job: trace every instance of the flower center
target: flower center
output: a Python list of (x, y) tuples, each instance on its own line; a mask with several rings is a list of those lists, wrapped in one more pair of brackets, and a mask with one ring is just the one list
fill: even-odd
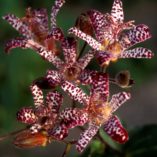
[(81, 69), (80, 68), (76, 66), (71, 66), (73, 67), (67, 68), (65, 69), (63, 73), (64, 78), (69, 81), (76, 81), (79, 75), (80, 75)]
[(110, 106), (107, 102), (104, 102), (100, 99), (96, 101), (92, 101), (90, 102), (88, 110), (89, 116), (92, 122), (94, 121), (96, 125), (100, 125), (107, 121), (110, 117), (112, 112), (112, 108)]

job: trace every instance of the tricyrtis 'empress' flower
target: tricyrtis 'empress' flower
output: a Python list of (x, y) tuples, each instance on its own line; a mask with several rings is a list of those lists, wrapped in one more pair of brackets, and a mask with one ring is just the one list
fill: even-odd
[(121, 0), (114, 0), (113, 6), (111, 12), (111, 14), (103, 14), (98, 11), (94, 10), (91, 10), (87, 12), (91, 21), (91, 23), (95, 32), (96, 40), (92, 37), (91, 36), (86, 34), (80, 30), (75, 27), (71, 28), (69, 32), (84, 40), (94, 49), (98, 51), (97, 56), (98, 59), (101, 65), (108, 65), (110, 61), (114, 61), (118, 59), (119, 58), (151, 58), (154, 54), (149, 50), (145, 48), (140, 47), (129, 50), (127, 50), (127, 49), (136, 44), (140, 42), (142, 42), (150, 38), (151, 36), (148, 26), (142, 24), (135, 26), (132, 21), (131, 21), (124, 23), (124, 16), (123, 11), (122, 4)]
[[(39, 132), (44, 130), (44, 131), (48, 132), (48, 130), (52, 130), (59, 122), (58, 118), (60, 106), (61, 106), (63, 100), (62, 95), (55, 91), (53, 91), (49, 92), (46, 96), (46, 102), (44, 103), (43, 93), (42, 91), (37, 85), (33, 84), (31, 87), (31, 89), (34, 101), (35, 108), (33, 107), (24, 107), (20, 110), (18, 111), (17, 116), (17, 120), (30, 125), (30, 130), (32, 134), (34, 134), (39, 133)], [(59, 135), (63, 138), (67, 136), (67, 128), (65, 127), (66, 128), (62, 128), (62, 135)], [(53, 138), (55, 138), (54, 136)]]
[[(73, 128), (77, 126), (83, 126), (86, 122), (88, 117), (86, 111), (85, 113), (79, 109), (73, 108), (75, 109), (69, 108), (67, 108), (60, 112), (59, 111), (61, 105), (63, 100), (62, 95), (60, 94), (56, 91), (52, 91), (47, 94), (45, 104), (44, 102), (43, 93), (41, 89), (35, 84), (34, 84), (32, 85), (31, 86), (31, 91), (33, 96), (34, 102), (35, 107), (24, 107), (17, 112), (17, 120), (28, 125), (29, 125), (29, 130), (23, 133), (19, 134), (15, 140), (15, 144), (20, 147), (24, 147), (24, 146), (25, 141), (30, 142), (30, 144), (26, 145), (25, 146), (26, 147), (33, 147), (37, 145), (43, 144), (51, 141), (51, 139), (54, 140), (62, 140), (67, 136), (68, 136), (69, 129)], [(28, 137), (28, 139), (22, 138), (23, 134), (26, 134)], [(30, 141), (34, 142), (34, 145), (32, 142), (32, 146)], [(30, 134), (35, 134), (33, 135)]]
[(67, 84), (65, 83), (63, 87), (65, 91), (67, 91), (72, 98), (76, 100), (76, 98), (86, 106), (82, 109), (88, 116), (88, 120), (86, 121), (90, 124), (89, 125), (88, 129), (84, 132), (82, 133), (76, 145), (77, 150), (81, 152), (82, 152), (92, 138), (97, 132), (102, 125), (104, 129), (111, 137), (113, 139), (120, 143), (124, 143), (128, 140), (128, 136), (127, 132), (122, 126), (118, 118), (112, 114), (125, 102), (129, 99), (130, 99), (130, 93), (123, 92), (116, 94), (113, 95), (110, 101), (108, 100), (109, 98), (109, 79), (107, 74), (105, 73), (97, 73), (94, 75), (92, 75), (91, 82), (91, 87), (90, 96), (85, 98), (84, 95), (86, 94), (81, 94), (76, 91), (78, 91), (78, 87), (76, 87), (72, 84)]
[[(41, 9), (35, 10), (30, 8), (26, 9), (26, 13), (25, 17), (21, 18), (16, 17), (14, 14), (9, 14), (3, 17), (3, 19), (7, 20), (18, 32), (24, 36), (23, 38), (17, 38), (20, 43), (20, 39), (31, 39), (37, 42), (42, 45), (48, 50), (55, 54), (58, 53), (58, 50), (57, 50), (55, 37), (50, 39), (47, 39), (48, 36), (53, 32), (60, 31), (60, 30), (57, 26), (56, 21), (56, 17), (60, 9), (65, 2), (64, 0), (56, 0), (55, 3), (56, 4), (52, 7), (51, 18), (51, 29), (49, 32), (48, 19), (47, 10), (45, 9)], [(7, 53), (10, 49), (11, 48), (15, 48), (20, 46), (18, 44), (16, 39), (13, 39), (7, 43), (6, 48)]]
[(70, 37), (64, 38), (64, 36), (63, 35), (62, 46), (62, 47), (64, 55), (64, 60), (66, 61), (61, 60), (59, 57), (51, 53), (51, 51), (46, 50), (43, 46), (32, 40), (28, 39), (18, 40), (14, 40), (14, 44), (15, 46), (15, 42), (19, 47), (26, 48), (30, 48), (34, 49), (37, 53), (49, 62), (53, 64), (58, 69), (56, 70), (48, 70), (46, 76), (47, 80), (48, 78), (49, 84), (53, 87), (54, 87), (61, 84), (65, 81), (73, 82), (75, 83), (82, 82), (79, 80), (82, 72), (84, 73), (84, 70), (85, 68), (94, 56), (95, 52), (94, 50), (91, 50), (82, 57), (81, 58), (77, 58), (77, 44), (75, 39)]
[[(25, 28), (27, 31), (21, 31), (23, 32), (27, 32), (22, 34), (26, 36), (27, 37), (23, 38), (18, 38), (11, 40), (6, 44), (6, 48), (5, 48), (7, 52), (14, 48), (18, 47), (25, 48), (30, 48), (34, 50), (42, 57), (49, 62), (50, 62), (59, 70), (57, 71), (49, 71), (47, 77), (56, 77), (56, 75), (60, 78), (54, 86), (58, 85), (62, 82), (60, 81), (63, 80), (75, 82), (79, 82), (78, 78), (81, 73), (85, 68), (94, 56), (95, 52), (94, 49), (90, 51), (81, 58), (77, 54), (77, 42), (74, 38), (70, 37), (65, 37), (64, 34), (61, 29), (57, 27), (56, 22), (56, 17), (59, 10), (65, 1), (61, 0), (55, 0), (55, 4), (52, 8), (51, 21), (51, 30), (49, 33), (47, 30), (48, 24), (47, 17), (43, 16), (46, 15), (45, 10), (35, 10), (31, 11), (29, 8), (27, 11), (28, 16), (27, 14), (23, 19), (19, 19), (15, 18), (16, 17), (12, 15), (8, 15), (3, 18), (7, 20), (13, 25), (14, 29), (15, 28), (20, 31), (20, 30)], [(61, 48), (63, 51), (64, 57), (64, 61), (57, 56), (54, 48), (52, 43), (53, 40), (58, 41), (60, 42)], [(41, 27), (40, 32), (36, 28), (35, 30), (35, 25), (37, 25), (40, 29)], [(55, 74), (54, 76), (49, 76), (51, 75), (50, 73)], [(37, 37), (41, 39), (42, 40), (38, 40)], [(49, 44), (49, 47), (47, 47), (47, 44)], [(47, 27), (45, 26), (47, 23)], [(28, 32), (32, 32), (28, 34)], [(47, 19), (42, 19), (45, 18)], [(51, 50), (50, 47), (52, 48)]]
[(51, 86), (54, 87), (61, 84), (65, 81), (76, 83), (82, 82), (80, 80), (80, 76), (82, 72), (85, 73), (84, 70), (85, 68), (94, 56), (95, 51), (93, 50), (91, 50), (81, 58), (77, 58), (77, 46), (76, 41), (74, 38), (68, 37), (62, 41), (62, 47), (64, 55), (64, 59), (65, 61), (62, 60), (57, 56), (51, 53), (51, 51), (46, 50), (43, 46), (32, 40), (27, 39), (19, 40), (14, 40), (19, 47), (26, 48), (30, 48), (34, 49), (37, 53), (49, 62), (53, 64), (58, 69), (56, 70), (48, 70), (46, 76), (46, 78)]

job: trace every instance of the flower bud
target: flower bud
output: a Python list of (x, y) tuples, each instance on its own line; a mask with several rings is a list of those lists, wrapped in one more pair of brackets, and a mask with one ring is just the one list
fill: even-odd
[(18, 134), (17, 135), (14, 139), (13, 144), (14, 142), (14, 145), (20, 148), (31, 148), (41, 146), (46, 146), (49, 141), (48, 137), (44, 132), (40, 132), (33, 134), (28, 130), (24, 131)]
[(130, 72), (126, 70), (122, 71), (121, 71), (115, 76), (115, 80), (118, 85), (123, 88), (131, 87), (134, 83), (134, 80), (130, 79)]

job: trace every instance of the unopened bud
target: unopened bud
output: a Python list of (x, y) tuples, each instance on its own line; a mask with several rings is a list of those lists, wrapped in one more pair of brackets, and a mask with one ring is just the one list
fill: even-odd
[(134, 83), (134, 79), (133, 81), (130, 77), (130, 72), (126, 70), (125, 71), (121, 71), (116, 75), (115, 80), (118, 85), (123, 88), (126, 88), (132, 86)]
[(24, 131), (18, 134), (17, 135), (14, 140), (13, 142), (15, 146), (19, 147), (20, 148), (31, 148), (41, 146), (46, 146), (49, 141), (48, 136), (42, 132), (40, 132), (33, 134), (28, 130), (26, 131)]

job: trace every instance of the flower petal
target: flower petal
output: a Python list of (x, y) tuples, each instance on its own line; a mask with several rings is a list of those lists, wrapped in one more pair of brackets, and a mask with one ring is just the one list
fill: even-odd
[(61, 112), (59, 116), (62, 120), (62, 122), (64, 122), (68, 128), (73, 128), (77, 126), (83, 126), (88, 120), (88, 113), (82, 110), (75, 108), (67, 108), (65, 109)]
[(12, 25), (13, 28), (15, 29), (21, 34), (27, 38), (31, 38), (32, 34), (31, 36), (31, 31), (30, 31), (28, 26), (25, 24), (17, 17), (13, 14), (9, 14), (3, 17), (4, 20), (5, 18), (6, 22), (7, 20), (9, 24)]
[(105, 15), (100, 12), (96, 10), (91, 10), (86, 13), (89, 15), (89, 16), (93, 27), (95, 32), (96, 37), (100, 43), (101, 42), (104, 40), (104, 30), (105, 32), (104, 27), (106, 24), (106, 22)]
[(43, 105), (44, 105), (44, 101), (43, 94), (42, 90), (35, 84), (31, 85), (30, 87), (33, 97), (35, 107), (38, 108)]
[(75, 63), (76, 62), (76, 58), (77, 44), (75, 39), (71, 37), (69, 37), (65, 39), (62, 43), (62, 47), (63, 51), (66, 64), (69, 66)]
[(122, 36), (121, 41), (120, 41), (122, 45), (124, 48), (125, 49), (126, 49), (136, 44), (144, 41), (150, 38), (151, 38), (151, 36), (150, 32), (149, 27), (143, 24), (139, 24), (141, 25), (138, 25), (132, 29), (131, 29)]
[(124, 19), (124, 15), (123, 11), (122, 2), (121, 0), (114, 0), (113, 7), (112, 5), (111, 15), (116, 22), (118, 22), (123, 23)]
[(59, 11), (65, 2), (65, 0), (55, 0), (55, 3), (53, 7), (52, 5), (51, 14), (51, 27), (53, 30), (54, 26), (55, 28), (57, 24), (56, 23), (56, 17)]
[(22, 48), (26, 48), (26, 45), (28, 40), (24, 38), (19, 38), (21, 37), (13, 39), (12, 39), (7, 42), (5, 46), (5, 52), (8, 53), (9, 53), (9, 51), (15, 48), (19, 48), (18, 47)]
[(63, 98), (61, 94), (56, 91), (52, 91), (54, 92), (49, 92), (46, 97), (46, 103), (52, 110), (52, 112), (57, 113), (58, 113), (61, 105), (63, 101)]
[(61, 77), (58, 71), (54, 70), (48, 70), (46, 74), (46, 78), (48, 81), (49, 85), (53, 88), (60, 84), (61, 82)]
[(104, 101), (105, 103), (108, 99), (109, 95), (109, 77), (107, 73), (96, 73), (98, 74), (94, 76), (93, 79), (91, 91), (90, 95), (91, 93), (91, 98), (94, 98), (95, 101), (95, 99), (98, 95), (99, 99), (100, 99)]
[(93, 78), (96, 74), (97, 75), (98, 72), (97, 71), (87, 70), (83, 70), (80, 75), (79, 77), (79, 81), (84, 85), (91, 85), (93, 82)]
[(91, 140), (96, 134), (99, 128), (99, 126), (94, 125), (90, 124), (87, 130), (84, 131), (81, 135), (79, 139), (76, 144), (76, 149), (80, 152), (82, 152), (86, 147)]
[(103, 128), (106, 133), (114, 140), (120, 143), (124, 143), (129, 139), (127, 131), (123, 127), (118, 117), (116, 116), (112, 116), (109, 120), (104, 126), (104, 128)]
[(36, 123), (32, 125), (31, 124), (30, 130), (32, 134), (38, 133), (41, 129), (42, 128), (41, 124), (37, 123)]
[(36, 116), (33, 109), (30, 107), (24, 107), (18, 111), (17, 114), (17, 120), (23, 123), (30, 124), (32, 124), (36, 122), (38, 118)]
[(57, 140), (62, 140), (66, 137), (68, 136), (68, 130), (67, 126), (63, 123), (64, 124), (61, 124), (54, 129), (53, 128), (50, 130), (49, 131), (49, 135)]
[(91, 50), (78, 60), (78, 63), (77, 63), (82, 70), (86, 68), (86, 67), (89, 63), (94, 57), (96, 52), (94, 51), (96, 50)]
[(86, 103), (84, 104), (88, 104), (89, 98), (83, 91), (82, 89), (67, 81), (64, 81), (61, 86), (61, 87), (65, 92), (69, 92), (68, 93), (73, 100), (74, 98), (74, 100), (79, 102), (83, 104)]
[(73, 34), (78, 37), (87, 42), (94, 50), (99, 50), (97, 51), (101, 50), (102, 46), (101, 44), (92, 37), (91, 36), (86, 34), (80, 30), (75, 27), (74, 27), (70, 29), (69, 28), (69, 33), (72, 34)]
[(146, 58), (151, 59), (154, 55), (151, 50), (141, 47), (137, 47), (139, 48), (135, 48), (131, 50), (125, 51), (120, 54), (119, 58)]
[(53, 28), (49, 34), (48, 35), (46, 39), (46, 40), (53, 39), (57, 41), (59, 41), (63, 42), (64, 40), (64, 35), (61, 29), (59, 28)]
[(26, 47), (29, 48), (30, 48), (37, 51), (38, 54), (49, 62), (50, 62), (56, 66), (57, 68), (61, 68), (64, 63), (64, 62), (50, 51), (48, 51), (42, 46), (32, 40), (28, 40)]
[(111, 54), (107, 53), (103, 51), (99, 51), (96, 55), (96, 57), (100, 65), (100, 66), (109, 65), (110, 61), (112, 57)]
[(116, 111), (121, 105), (131, 98), (131, 94), (129, 93), (123, 92), (119, 92), (121, 93), (114, 94), (112, 97), (110, 103), (111, 108), (112, 106), (112, 113)]

